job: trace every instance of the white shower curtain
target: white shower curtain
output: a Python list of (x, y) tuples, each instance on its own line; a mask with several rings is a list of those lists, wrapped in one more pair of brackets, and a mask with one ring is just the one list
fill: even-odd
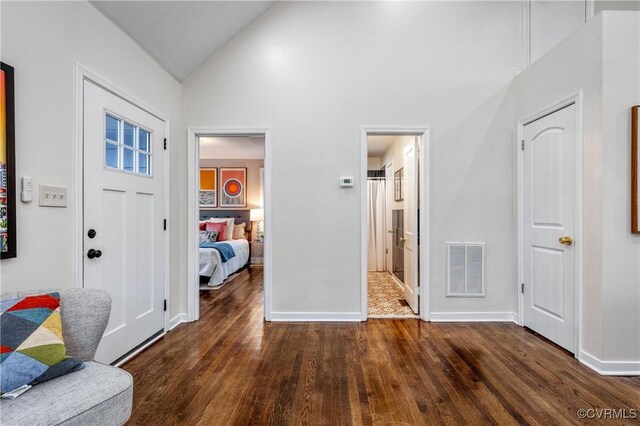
[(386, 197), (384, 180), (367, 180), (367, 201), (368, 223), (368, 271), (385, 271), (385, 207)]

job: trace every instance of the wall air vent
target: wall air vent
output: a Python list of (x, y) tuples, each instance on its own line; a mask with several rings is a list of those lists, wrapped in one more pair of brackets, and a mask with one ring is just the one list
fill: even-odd
[(446, 297), (484, 297), (485, 293), (484, 284), (485, 258), (485, 243), (451, 242), (447, 244), (447, 281)]

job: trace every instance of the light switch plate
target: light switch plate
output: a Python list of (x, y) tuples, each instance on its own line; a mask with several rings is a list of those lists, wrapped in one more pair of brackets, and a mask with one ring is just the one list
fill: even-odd
[(63, 187), (46, 185), (39, 185), (39, 206), (46, 207), (67, 207), (67, 188)]

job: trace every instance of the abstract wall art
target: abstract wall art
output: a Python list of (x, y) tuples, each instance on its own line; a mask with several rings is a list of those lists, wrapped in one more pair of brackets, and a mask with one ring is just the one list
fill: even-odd
[(246, 197), (246, 182), (247, 168), (220, 168), (220, 207), (225, 208), (241, 208), (247, 206)]
[(209, 209), (218, 207), (217, 196), (217, 168), (200, 168), (200, 175), (199, 203), (201, 209)]
[(14, 68), (4, 63), (0, 63), (1, 67), (0, 76), (0, 249), (1, 259), (17, 257), (16, 241), (17, 241), (16, 231), (15, 168), (14, 85)]

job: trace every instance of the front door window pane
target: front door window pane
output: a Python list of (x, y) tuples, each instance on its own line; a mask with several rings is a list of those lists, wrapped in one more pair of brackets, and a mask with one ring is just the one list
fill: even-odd
[(125, 145), (132, 148), (135, 146), (135, 127), (130, 124), (125, 122), (124, 125), (124, 145)]
[(107, 141), (106, 145), (105, 162), (106, 167), (113, 168), (118, 168), (118, 145), (109, 143)]
[(104, 164), (106, 168), (118, 171), (118, 170), (145, 176), (152, 176), (151, 164), (152, 160), (152, 137), (151, 132), (142, 129), (133, 124), (127, 122), (112, 115), (105, 114), (105, 133), (104, 137), (105, 149), (105, 155)]
[(118, 144), (119, 138), (119, 120), (109, 115), (106, 115), (105, 125), (106, 129), (105, 134), (106, 132), (105, 138)]
[(124, 150), (124, 155), (123, 159), (124, 163), (123, 169), (126, 171), (131, 172), (135, 171), (134, 160), (134, 151), (130, 149), (126, 148)]

